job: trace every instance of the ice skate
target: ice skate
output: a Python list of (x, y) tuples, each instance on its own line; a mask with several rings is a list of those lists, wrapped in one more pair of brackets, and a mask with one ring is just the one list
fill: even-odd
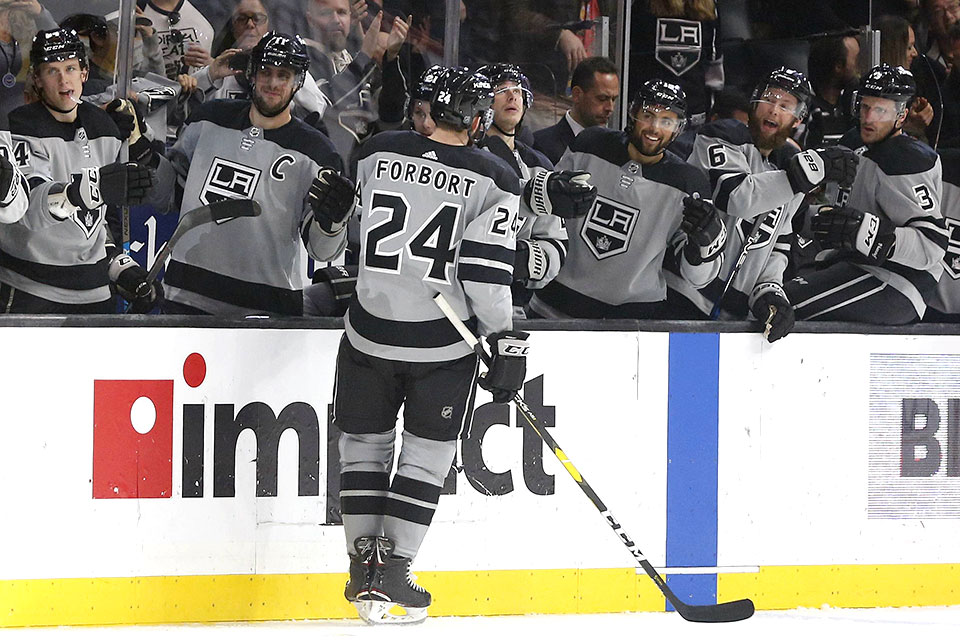
[(376, 538), (377, 546), (373, 555), (372, 569), (367, 587), (359, 592), (356, 605), (362, 619), (369, 624), (405, 624), (421, 622), (427, 617), (427, 610), (432, 600), (430, 593), (418, 585), (410, 571), (411, 559), (392, 555), (394, 545), (388, 538)]
[(344, 595), (349, 602), (356, 603), (361, 595), (365, 595), (368, 589), (372, 571), (372, 560), (376, 547), (376, 537), (370, 536), (358, 537), (354, 542), (355, 553), (349, 553), (350, 562), (349, 579), (345, 586)]

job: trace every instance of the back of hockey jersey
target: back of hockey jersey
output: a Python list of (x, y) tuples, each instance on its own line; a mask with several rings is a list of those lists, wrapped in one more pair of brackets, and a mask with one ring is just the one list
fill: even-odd
[(0, 229), (0, 280), (35, 296), (64, 304), (84, 304), (104, 301), (110, 297), (106, 248), (106, 206), (93, 210), (79, 210), (67, 220), (62, 222), (52, 217), (46, 209), (47, 196), (54, 183), (70, 183), (72, 175), (84, 168), (104, 166), (116, 160), (121, 143), (116, 125), (101, 109), (86, 103), (78, 105), (76, 123), (57, 122), (40, 102), (19, 107), (10, 114), (13, 155), (32, 188), (28, 212), (19, 220)]
[(695, 192), (705, 197), (710, 189), (704, 173), (668, 152), (661, 161), (651, 165), (643, 165), (630, 159), (625, 133), (595, 126), (584, 131), (575, 140), (556, 166), (558, 170), (588, 171), (599, 193), (594, 206), (583, 219), (570, 221), (568, 257), (555, 281), (590, 299), (609, 305), (663, 301), (666, 297), (666, 286), (662, 267), (667, 247), (677, 240), (682, 219), (682, 198)]
[(367, 354), (387, 359), (414, 362), (432, 362), (456, 359), (472, 352), (433, 302), (434, 295), (441, 292), (462, 319), (476, 318), (482, 336), (510, 328), (512, 308), (510, 296), (519, 200), (519, 180), (512, 170), (496, 157), (480, 149), (443, 144), (408, 130), (375, 135), (362, 149), (357, 168), (361, 197), (360, 226), (360, 264), (356, 297), (345, 318), (346, 335), (354, 347)]

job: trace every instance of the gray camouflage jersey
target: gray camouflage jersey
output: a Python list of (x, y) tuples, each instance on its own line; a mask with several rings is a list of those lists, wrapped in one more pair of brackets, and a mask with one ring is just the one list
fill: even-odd
[(511, 285), (518, 220), (519, 180), (512, 170), (495, 156), (477, 148), (446, 145), (411, 131), (382, 132), (366, 142), (359, 156), (357, 176), (361, 191), (360, 239), (360, 264), (356, 295), (345, 317), (346, 336), (356, 349), (371, 356), (409, 362), (437, 362), (457, 359), (472, 352), (432, 300), (436, 293), (442, 293), (462, 320), (475, 320), (481, 336), (512, 328)]
[(315, 259), (328, 260), (340, 252), (346, 241), (346, 233), (325, 237), (314, 222), (307, 196), (310, 184), (324, 165), (342, 171), (342, 162), (326, 136), (296, 118), (281, 127), (265, 131), (251, 125), (249, 117), (250, 101), (220, 100), (206, 103), (196, 110), (169, 154), (169, 164), (175, 169), (182, 187), (181, 212), (186, 212), (206, 204), (229, 198), (250, 198), (261, 204), (262, 214), (258, 217), (233, 219), (220, 224), (201, 226), (185, 234), (173, 249), (164, 280), (168, 299), (215, 315), (302, 315), (303, 266), (300, 245)]
[[(689, 300), (706, 315), (710, 314), (741, 254), (748, 236), (754, 237), (740, 268), (723, 299), (719, 319), (745, 319), (748, 315), (756, 285), (767, 283), (783, 284), (783, 273), (788, 263), (793, 216), (803, 202), (804, 194), (794, 193), (784, 168), (788, 160), (800, 150), (787, 144), (764, 157), (754, 144), (746, 125), (732, 118), (710, 122), (699, 130), (689, 162), (708, 171), (715, 205), (722, 212), (728, 235), (719, 277), (704, 288), (697, 290), (672, 274), (667, 284)], [(756, 229), (757, 217), (762, 216)]]
[(56, 183), (69, 184), (73, 174), (83, 168), (98, 167), (115, 162), (121, 143), (120, 134), (112, 119), (102, 110), (87, 103), (78, 104), (76, 123), (59, 123), (42, 104), (38, 102), (17, 108), (9, 116), (14, 155), (31, 188), (30, 204), (26, 214), (18, 222), (0, 227), (0, 281), (40, 298), (64, 304), (84, 304), (106, 301), (110, 296), (108, 272), (108, 245), (112, 245), (105, 222), (107, 206), (94, 210), (80, 210), (63, 222), (49, 215), (47, 196)]
[[(694, 194), (707, 195), (709, 183), (703, 171), (685, 163), (668, 151), (656, 164), (642, 165), (629, 157), (626, 133), (595, 126), (580, 133), (558, 163), (557, 169), (585, 171), (591, 174), (591, 181), (598, 189), (598, 197), (592, 210), (583, 219), (569, 221), (570, 244), (567, 259), (556, 279), (534, 295), (529, 307), (539, 315), (546, 317), (647, 317), (649, 307), (635, 306), (662, 302), (667, 298), (664, 264), (668, 251), (679, 251), (686, 239), (681, 229), (683, 197)], [(716, 260), (696, 266), (689, 265), (681, 254), (682, 273), (701, 287), (716, 276)]]

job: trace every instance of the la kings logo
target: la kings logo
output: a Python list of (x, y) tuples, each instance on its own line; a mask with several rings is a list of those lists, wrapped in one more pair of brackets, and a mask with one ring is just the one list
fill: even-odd
[(698, 63), (701, 57), (702, 35), (702, 28), (699, 22), (686, 20), (661, 18), (657, 20), (656, 55), (657, 60), (676, 75), (681, 76)]
[[(782, 206), (765, 214), (764, 219), (756, 231), (757, 237), (756, 242), (752, 243), (748, 250), (752, 251), (760, 249), (768, 245), (776, 237), (777, 231), (782, 221), (785, 208)], [(753, 221), (746, 219), (740, 219), (737, 225), (738, 233), (740, 237), (742, 246), (753, 225)]]
[(628, 250), (630, 239), (640, 214), (639, 209), (632, 208), (598, 195), (594, 207), (586, 218), (581, 229), (581, 236), (595, 257), (600, 260), (612, 257), (624, 253)]
[(252, 199), (255, 192), (261, 176), (261, 170), (217, 157), (213, 162), (204, 181), (199, 197), (200, 201), (206, 205), (228, 199)]
[(943, 263), (946, 273), (955, 280), (960, 279), (960, 221), (945, 216), (944, 220), (949, 233), (949, 240), (945, 255), (943, 259)]

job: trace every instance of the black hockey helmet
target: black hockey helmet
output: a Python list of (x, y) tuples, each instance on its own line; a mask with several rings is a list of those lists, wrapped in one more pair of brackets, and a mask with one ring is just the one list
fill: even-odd
[(414, 105), (415, 100), (429, 103), (432, 99), (436, 85), (436, 81), (439, 76), (446, 68), (441, 65), (433, 65), (424, 71), (419, 78), (410, 91), (406, 99), (404, 111), (408, 118), (412, 118)]
[(478, 67), (477, 72), (486, 76), (490, 81), (494, 88), (503, 83), (510, 81), (514, 82), (522, 89), (523, 95), (523, 104), (525, 109), (529, 109), (533, 102), (533, 96), (530, 83), (526, 76), (517, 65), (508, 63), (496, 63)]
[(675, 113), (679, 118), (679, 124), (671, 139), (671, 141), (683, 131), (687, 117), (687, 105), (685, 93), (679, 85), (659, 79), (651, 79), (643, 83), (635, 95), (629, 106), (628, 115), (627, 133), (633, 135), (636, 120), (639, 113), (643, 108), (665, 109)]
[(798, 121), (802, 121), (809, 112), (814, 93), (811, 83), (803, 73), (786, 67), (780, 67), (767, 75), (755, 88), (751, 97), (751, 103), (759, 102), (769, 86), (785, 90), (797, 99), (797, 107), (794, 113)]
[(58, 28), (50, 30), (39, 30), (34, 38), (30, 52), (30, 62), (35, 70), (43, 63), (58, 62), (73, 58), (78, 60), (82, 69), (86, 68), (87, 64), (85, 47), (75, 31), (71, 29)]
[(252, 87), (255, 83), (255, 77), (258, 69), (262, 66), (290, 67), (296, 72), (298, 79), (295, 86), (295, 91), (302, 87), (310, 62), (305, 43), (299, 35), (290, 36), (276, 31), (270, 31), (265, 34), (251, 50), (246, 75)]
[[(493, 99), (493, 90), (489, 79), (480, 73), (472, 72), (462, 67), (451, 67), (443, 70), (437, 78), (434, 94), (431, 99), (431, 117), (438, 123), (444, 123), (458, 130), (469, 129), (472, 121), (478, 115), (485, 116), (492, 113), (490, 109)], [(484, 122), (483, 130), (490, 122)]]
[(855, 100), (855, 107), (859, 109), (859, 99), (863, 96), (874, 96), (889, 99), (905, 106), (913, 99), (917, 91), (916, 81), (910, 71), (901, 66), (893, 66), (883, 62), (869, 71), (861, 80)]

